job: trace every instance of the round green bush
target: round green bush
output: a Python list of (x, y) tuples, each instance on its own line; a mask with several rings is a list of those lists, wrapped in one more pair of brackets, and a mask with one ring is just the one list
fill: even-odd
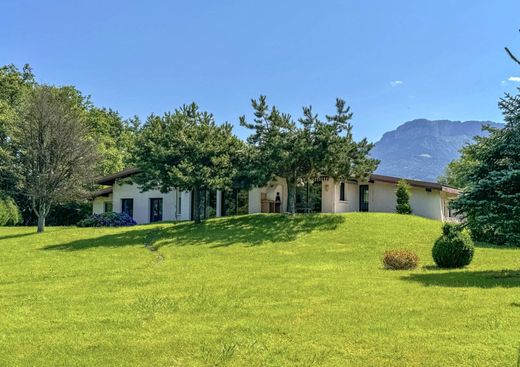
[(443, 226), (443, 235), (437, 239), (432, 250), (432, 255), (435, 262), (440, 268), (460, 268), (470, 264), (474, 254), (474, 244), (467, 230), (462, 230), (458, 225), (447, 223)]

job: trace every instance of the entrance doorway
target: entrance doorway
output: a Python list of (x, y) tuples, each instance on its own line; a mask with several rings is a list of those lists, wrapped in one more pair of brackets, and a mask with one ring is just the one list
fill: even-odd
[(151, 198), (150, 201), (150, 221), (151, 223), (155, 222), (162, 221), (163, 215), (163, 199), (161, 198)]
[(369, 210), (369, 185), (360, 185), (359, 188), (359, 211), (362, 212), (368, 212)]

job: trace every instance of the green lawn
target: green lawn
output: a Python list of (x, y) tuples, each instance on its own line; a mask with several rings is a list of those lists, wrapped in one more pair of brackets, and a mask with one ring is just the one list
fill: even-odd
[[(48, 228), (45, 234), (37, 235), (34, 228), (0, 228), (0, 366), (360, 366), (516, 366), (520, 344), (520, 248), (478, 247), (472, 265), (463, 270), (442, 271), (434, 268), (430, 253), (433, 242), (440, 233), (441, 223), (417, 217), (386, 214), (353, 213), (348, 215), (250, 216), (215, 219), (198, 226), (191, 223), (170, 223), (115, 229)], [(384, 249), (414, 248), (422, 259), (420, 268), (414, 271), (391, 271), (382, 269), (381, 260)]]

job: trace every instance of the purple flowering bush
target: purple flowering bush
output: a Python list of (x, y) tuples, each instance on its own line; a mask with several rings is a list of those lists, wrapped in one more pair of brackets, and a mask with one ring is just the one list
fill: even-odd
[(132, 226), (137, 224), (132, 217), (125, 213), (119, 213), (110, 212), (106, 213), (98, 214), (93, 214), (86, 218), (78, 222), (77, 226), (82, 227), (113, 227), (128, 226)]

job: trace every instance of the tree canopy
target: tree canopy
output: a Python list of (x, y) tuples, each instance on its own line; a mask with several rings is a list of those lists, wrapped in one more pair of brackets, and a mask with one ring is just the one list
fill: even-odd
[(141, 173), (135, 177), (135, 182), (139, 184), (142, 190), (158, 189), (164, 192), (176, 189), (183, 190), (192, 190), (194, 197), (194, 208), (194, 218), (196, 222), (200, 222), (201, 193), (205, 190), (228, 189), (232, 188), (241, 180), (248, 181), (240, 168), (240, 164), (247, 153), (247, 148), (244, 143), (232, 134), (232, 126), (227, 123), (218, 125), (212, 114), (200, 111), (196, 103), (191, 103), (161, 117), (153, 115), (149, 117), (139, 133), (137, 142), (134, 147), (135, 165), (140, 168)]
[(463, 150), (462, 161), (471, 163), (465, 163), (465, 171), (462, 177), (467, 182), (463, 192), (453, 205), (455, 209), (464, 215), (468, 226), (476, 238), (494, 243), (503, 244), (507, 243), (520, 245), (520, 95), (507, 94), (499, 103), (506, 123), (503, 129), (488, 129), (491, 134), (487, 137), (479, 137), (474, 144), (470, 145)]
[[(25, 65), (21, 71), (15, 65), (7, 65), (0, 68), (0, 197), (12, 197), (21, 210), (25, 223), (32, 223), (36, 221), (36, 217), (21, 185), (21, 178), (18, 165), (15, 159), (17, 155), (14, 136), (14, 131), (20, 121), (20, 114), (23, 110), (21, 102), (39, 86), (29, 65)], [(67, 93), (67, 99), (73, 102), (87, 130), (87, 136), (95, 144), (98, 160), (92, 170), (93, 174), (100, 176), (122, 170), (130, 164), (130, 149), (134, 143), (135, 133), (140, 121), (136, 118), (124, 120), (116, 111), (96, 106), (91, 101), (89, 96), (85, 96), (78, 90), (71, 86), (59, 87)], [(49, 213), (51, 224), (70, 224), (69, 219), (90, 211), (84, 200), (75, 200), (69, 203), (56, 203)]]
[(28, 92), (18, 114), (18, 118), (13, 129), (13, 140), (16, 151), (16, 165), (20, 171), (22, 189), (25, 196), (29, 199), (33, 210), (38, 218), (38, 232), (43, 232), (45, 224), (45, 220), (53, 204), (60, 203), (80, 197), (92, 174), (97, 158), (94, 145), (88, 134), (88, 129), (84, 120), (83, 110), (68, 88), (61, 88), (42, 85), (35, 87)]
[(253, 122), (248, 122), (244, 115), (240, 119), (240, 125), (253, 130), (247, 140), (250, 146), (254, 149), (257, 159), (262, 162), (262, 172), (256, 176), (259, 182), (265, 183), (276, 175), (286, 179), (288, 187), (288, 198), (287, 211), (295, 214), (296, 188), (298, 184), (310, 181), (322, 175), (329, 176), (336, 180), (345, 180), (351, 178), (365, 178), (377, 168), (378, 161), (367, 156), (373, 146), (364, 139), (358, 142), (354, 141), (352, 134), (352, 126), (350, 122), (352, 114), (342, 99), (336, 99), (336, 114), (327, 116), (325, 121), (320, 120), (317, 114), (312, 111), (312, 107), (303, 107), (303, 116), (296, 123), (289, 114), (283, 113), (275, 106), (270, 107), (265, 96), (261, 96), (258, 100), (252, 99), (252, 105), (255, 115)]

